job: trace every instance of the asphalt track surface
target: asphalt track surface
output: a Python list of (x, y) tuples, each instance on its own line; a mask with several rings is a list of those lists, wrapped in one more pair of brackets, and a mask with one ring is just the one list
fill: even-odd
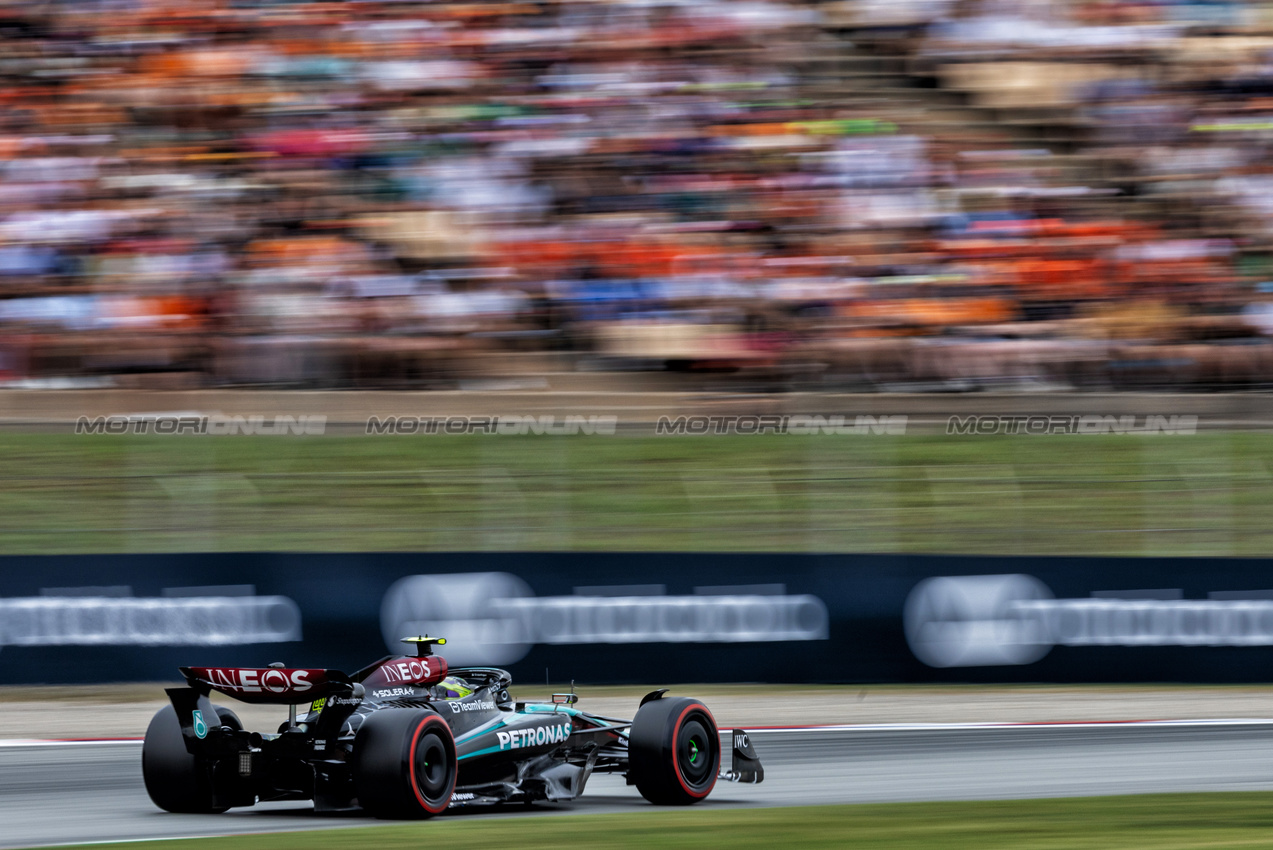
[[(1196, 791), (1273, 790), (1273, 724), (1273, 720), (1040, 725), (945, 725), (828, 727), (819, 729), (753, 730), (753, 740), (767, 772), (763, 785), (720, 783), (704, 806), (715, 808), (904, 801), (1000, 799)], [(37, 743), (0, 742), (0, 848), (134, 839), (253, 833), (376, 824), (362, 817), (319, 817), (304, 803), (276, 803), (214, 816), (171, 815), (157, 810), (146, 797), (140, 773), (140, 741)], [(445, 816), (462, 818), (525, 817), (641, 811), (649, 806), (618, 776), (593, 776), (583, 797), (573, 803), (460, 810)]]

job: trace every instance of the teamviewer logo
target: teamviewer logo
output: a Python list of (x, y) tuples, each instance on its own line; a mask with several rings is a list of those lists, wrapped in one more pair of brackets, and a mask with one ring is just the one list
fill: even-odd
[(1039, 618), (1022, 612), (1022, 603), (1053, 599), (1050, 590), (1036, 578), (1022, 574), (928, 578), (912, 590), (905, 604), (904, 625), (907, 640), (916, 657), (931, 667), (997, 666), (1030, 664), (1042, 658), (1053, 647), (1048, 635), (1043, 634)]

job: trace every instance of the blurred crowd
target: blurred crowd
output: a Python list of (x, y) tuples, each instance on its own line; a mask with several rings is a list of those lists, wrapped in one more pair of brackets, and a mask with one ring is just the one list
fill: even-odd
[(1273, 382), (1273, 3), (1082, 0), (555, 0), (551, 2), (292, 2), (273, 0), (0, 0), (0, 386), (492, 387), (511, 380), (552, 388), (625, 386), (953, 390), (995, 388), (1262, 388)]

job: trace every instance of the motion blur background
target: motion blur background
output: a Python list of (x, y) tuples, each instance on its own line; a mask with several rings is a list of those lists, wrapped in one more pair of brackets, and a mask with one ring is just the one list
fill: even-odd
[[(218, 551), (618, 550), (1270, 555), (1270, 539), (1273, 292), (1273, 3), (936, 0), (541, 2), (0, 1), (0, 551), (11, 554)], [(602, 414), (647, 426), (656, 413), (909, 414), (907, 435), (666, 438), (621, 427), (617, 437), (364, 437), (357, 427), (372, 414)], [(327, 416), (326, 437), (73, 437), (75, 416), (161, 411)], [(940, 423), (955, 412), (1199, 415), (1194, 436), (946, 436)]]
[[(201, 2), (4, 0), (0, 8), (0, 379), (5, 385), (0, 550), (12, 553), (131, 551), (603, 549), (1268, 554), (1265, 512), (1273, 486), (1263, 434), (1207, 430), (1236, 424), (1216, 395), (1073, 406), (1106, 391), (1263, 391), (1273, 382), (1273, 220), (1266, 155), (1273, 138), (1273, 4), (1226, 2), (743, 2)], [(728, 393), (735, 412), (912, 414), (909, 437), (593, 438), (70, 438), (75, 415), (179, 410), (342, 417), (388, 414), (720, 412)], [(1203, 434), (1160, 441), (1121, 437), (952, 439), (918, 427), (917, 411), (939, 421), (949, 394), (918, 408), (897, 404), (895, 392), (1021, 393), (996, 411), (1074, 413), (1201, 414)], [(264, 389), (417, 391), (364, 402), (250, 392)], [(1235, 419), (1247, 431), (1269, 419), (1260, 396)], [(28, 433), (54, 419), (65, 433)]]
[[(0, 697), (0, 739), (140, 735), (161, 694), (157, 681), (174, 682), (177, 664), (359, 668), (412, 633), (444, 634), (457, 662), (507, 666), (524, 696), (567, 685), (629, 717), (641, 684), (716, 683), (722, 725), (1268, 717), (1269, 652), (1273, 639), (1273, 0), (325, 0), (0, 0)], [(785, 801), (950, 798), (1269, 787), (1267, 726), (1128, 731), (1113, 726), (966, 738), (808, 738), (802, 748), (760, 747)], [(133, 748), (111, 768), (82, 747), (41, 773), (14, 748), (0, 790), (1, 841), (136, 838), (158, 827), (139, 789)], [(306, 434), (77, 433), (77, 421), (108, 417), (322, 421)], [(658, 434), (660, 416), (840, 416), (852, 433)], [(1186, 823), (1214, 847), (1230, 825), (1268, 833), (1268, 808), (1195, 815), (1170, 797), (1145, 825), (1117, 814), (1140, 846)], [(519, 417), (550, 433), (371, 433), (371, 417)], [(951, 433), (951, 416), (1096, 417), (1106, 433)], [(1014, 817), (1002, 846), (1023, 846), (1047, 823), (1081, 824), (1089, 846), (1102, 846), (1090, 807), (1077, 816)], [(897, 846), (945, 846), (975, 833), (903, 815), (928, 831)], [(566, 416), (607, 417), (614, 433), (557, 434)], [(737, 843), (809, 832), (809, 819), (781, 832), (750, 829)], [(1191, 424), (1172, 433), (1138, 433), (1149, 420)], [(725, 831), (677, 832), (716, 845)]]
[(548, 2), (320, 2), (101, 0), (0, 1), (0, 378), (14, 386), (454, 388), (497, 378), (549, 389), (592, 388), (918, 390), (996, 388), (1260, 389), (1273, 381), (1273, 273), (1267, 152), (1273, 136), (1273, 3), (917, 0)]

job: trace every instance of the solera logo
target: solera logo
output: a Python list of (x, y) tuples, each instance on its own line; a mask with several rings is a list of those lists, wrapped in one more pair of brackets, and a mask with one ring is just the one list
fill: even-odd
[(1037, 618), (1022, 614), (1016, 603), (1053, 598), (1050, 590), (1036, 578), (1021, 574), (929, 578), (919, 583), (909, 594), (904, 611), (904, 627), (908, 643), (917, 658), (931, 667), (956, 667), (1030, 664), (1040, 659), (1051, 649), (1052, 643), (1039, 631)]

